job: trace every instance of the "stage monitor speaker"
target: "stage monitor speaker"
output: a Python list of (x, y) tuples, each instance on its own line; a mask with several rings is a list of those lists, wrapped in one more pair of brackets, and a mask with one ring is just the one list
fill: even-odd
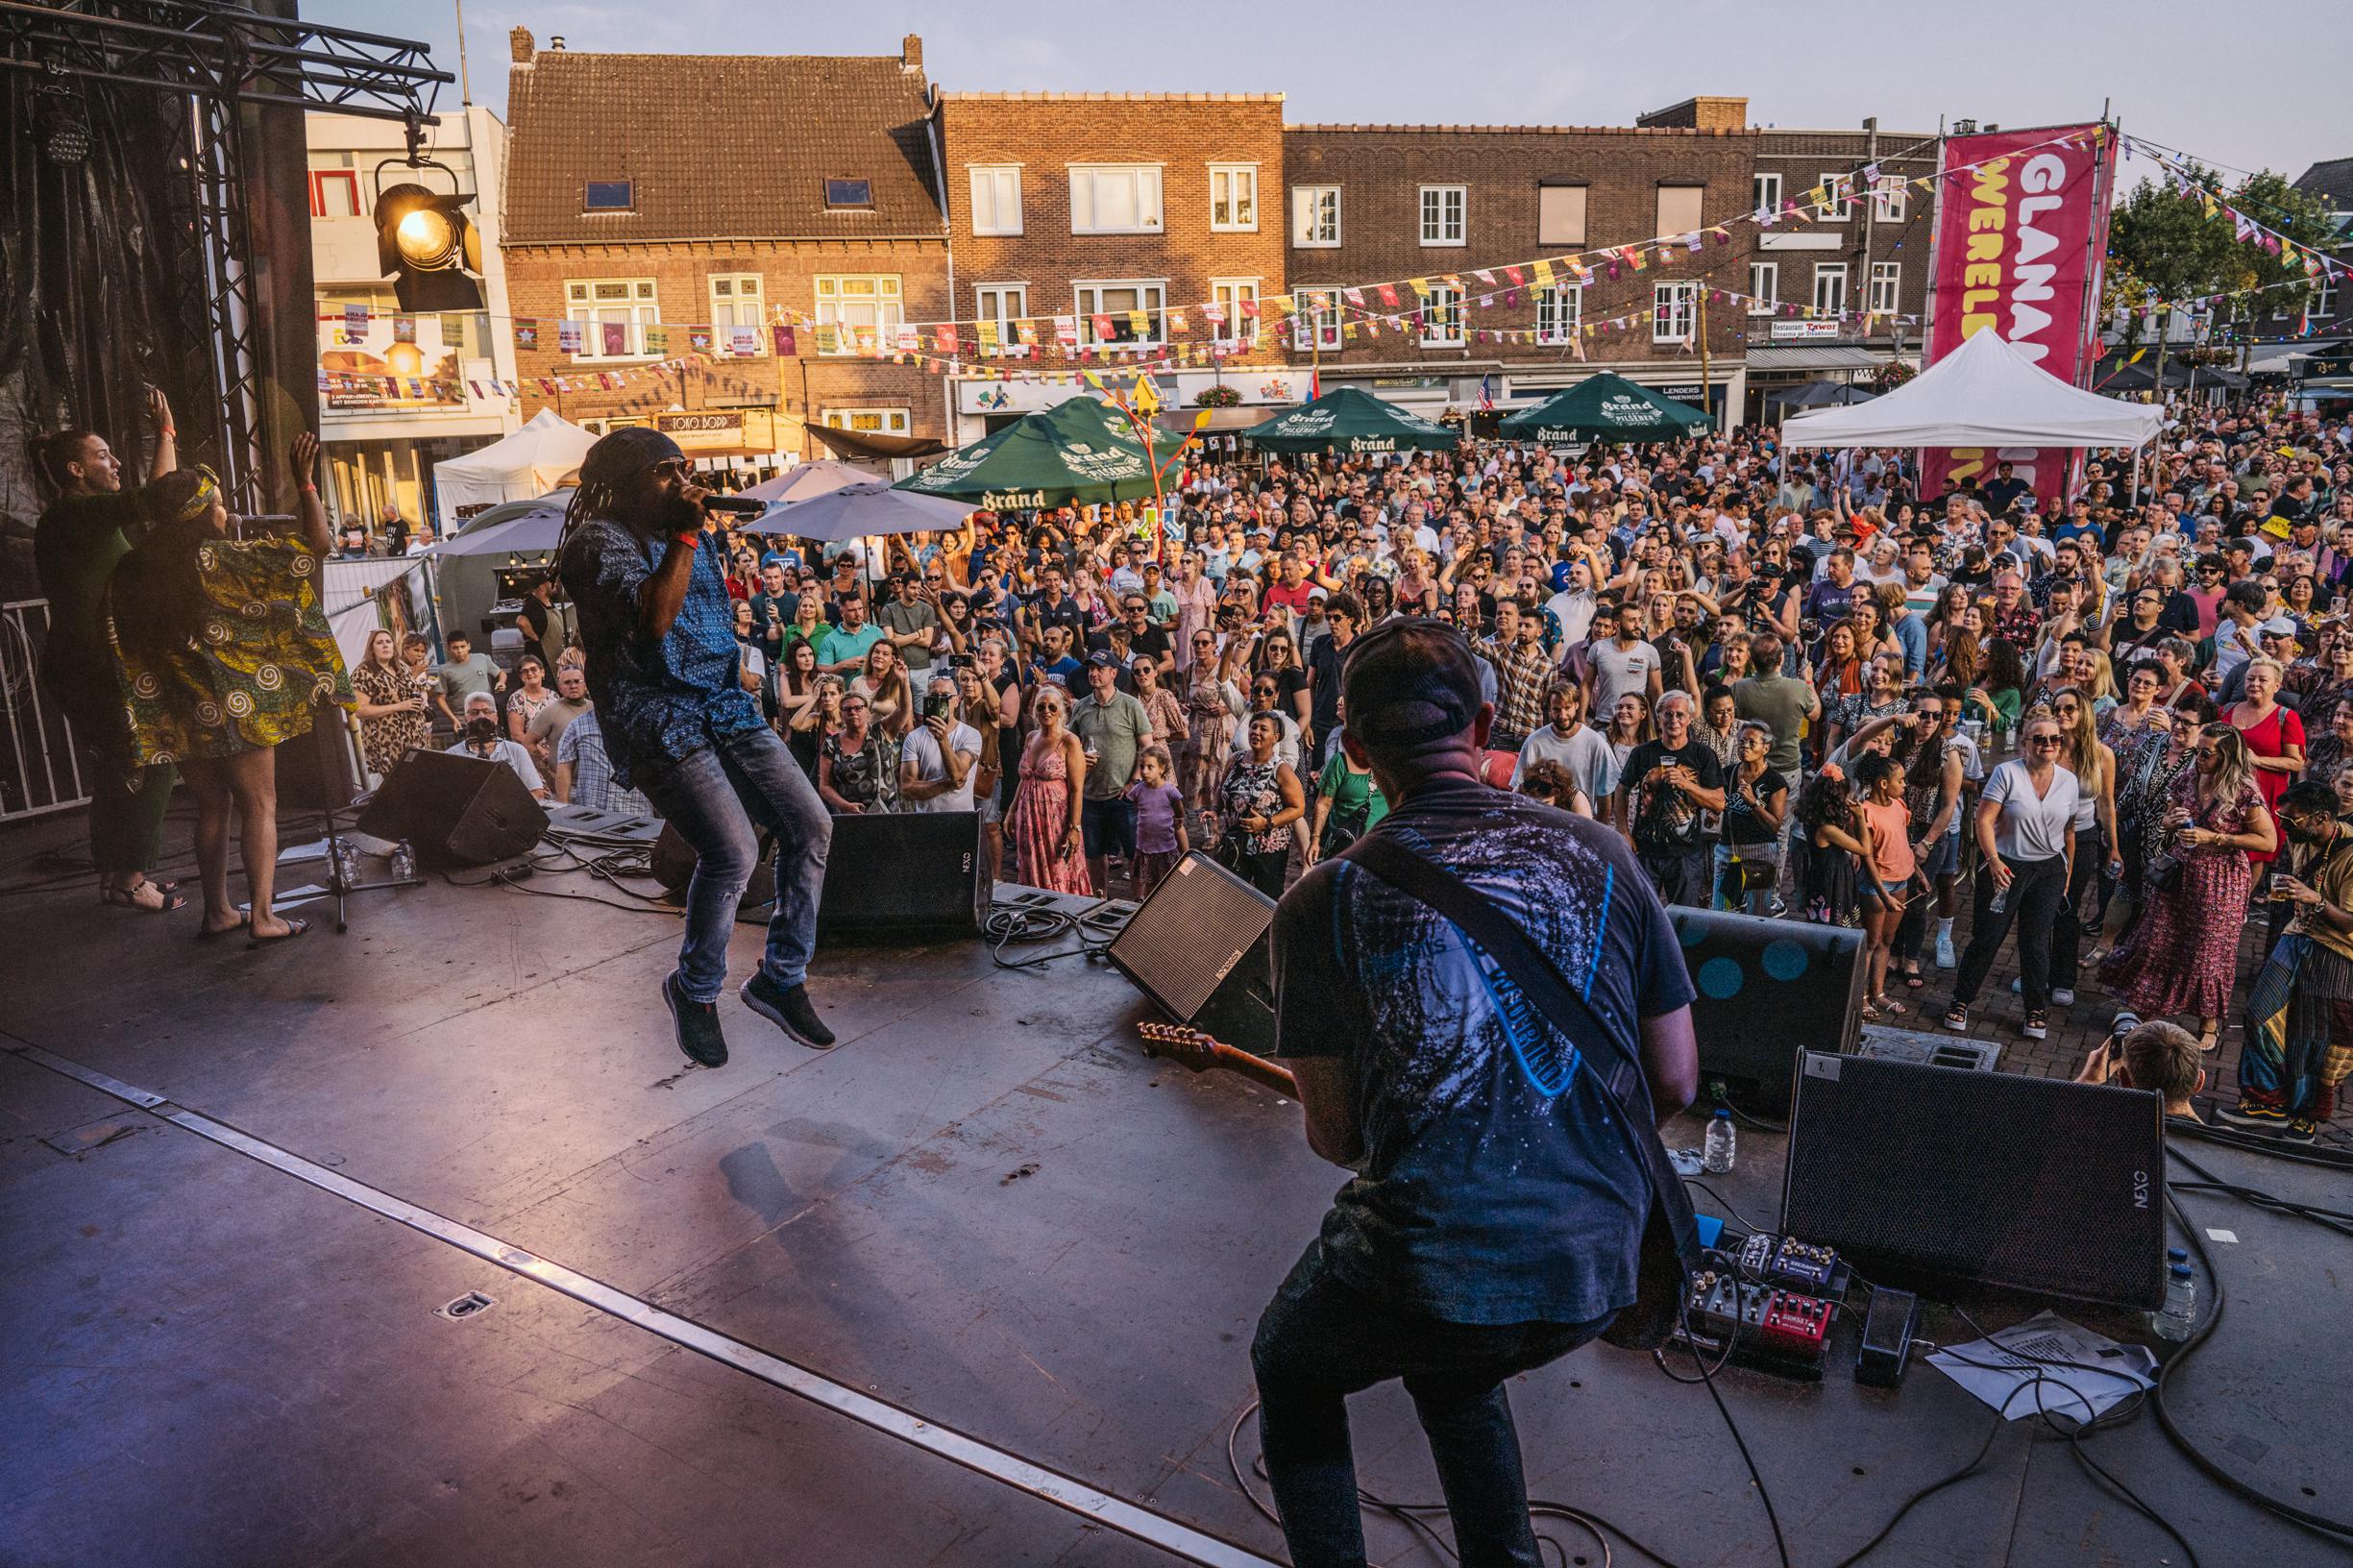
[[(663, 821), (649, 855), (650, 873), (661, 884), (673, 902), (681, 904), (699, 857), (672, 824)], [(747, 923), (767, 923), (774, 897), (773, 843), (769, 833), (759, 832), (757, 858), (738, 903), (738, 919)]]
[(1784, 1180), (1782, 1232), (1837, 1249), (1874, 1282), (1937, 1294), (1962, 1283), (2126, 1307), (2156, 1307), (2162, 1301), (2165, 1259), (2163, 1111), (2155, 1093), (2062, 1080), (1808, 1052), (1797, 1075)]
[(1693, 1021), (1703, 1084), (1721, 1077), (1746, 1106), (1770, 1116), (1786, 1114), (1796, 1059), (1802, 1050), (1847, 1052), (1854, 1049), (1866, 979), (1862, 933), (1857, 929), (1682, 907), (1669, 909), (1694, 990)]
[(963, 938), (981, 935), (992, 903), (993, 888), (977, 811), (835, 816), (816, 933), (821, 943)]
[(1276, 1042), (1270, 950), (1274, 900), (1197, 850), (1187, 855), (1136, 910), (1106, 952), (1112, 963), (1172, 1018), (1253, 1054), (1270, 1055)]
[(507, 764), (460, 753), (419, 749), (398, 762), (357, 818), (357, 830), (385, 840), (409, 840), (421, 864), (430, 867), (474, 867), (522, 855), (538, 844), (550, 821), (546, 812)]

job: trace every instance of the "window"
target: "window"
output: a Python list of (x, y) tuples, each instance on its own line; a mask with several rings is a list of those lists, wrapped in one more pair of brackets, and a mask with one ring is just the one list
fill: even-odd
[[(713, 275), (709, 281), (712, 323), (714, 327), (713, 353), (723, 356), (736, 353), (755, 357), (768, 352), (763, 278), (756, 274)], [(747, 350), (738, 345), (735, 329), (751, 329), (750, 347)]]
[(1829, 198), (1827, 204), (1816, 208), (1817, 215), (1826, 220), (1844, 222), (1852, 217), (1852, 191), (1855, 176), (1851, 173), (1830, 171), (1820, 174), (1818, 183)]
[(583, 207), (586, 212), (626, 211), (633, 209), (633, 181), (590, 181), (585, 183)]
[(1302, 284), (1295, 288), (1293, 297), (1298, 308), (1293, 322), (1295, 346), (1301, 350), (1339, 351), (1343, 346), (1343, 304), (1337, 288)]
[[(817, 326), (820, 330), (820, 352), (844, 356), (882, 346), (903, 318), (901, 284), (898, 275), (846, 276), (820, 276), (815, 279)], [(834, 342), (830, 352), (823, 348), (823, 328), (834, 328)]]
[(999, 346), (1010, 346), (1016, 343), (1016, 322), (1027, 318), (1026, 285), (1015, 283), (991, 283), (976, 286), (976, 320), (994, 323)]
[(1581, 184), (1540, 184), (1538, 188), (1539, 201), (1537, 244), (1542, 247), (1573, 247), (1585, 245), (1587, 236), (1587, 187)]
[(1777, 308), (1777, 262), (1752, 262), (1750, 266), (1750, 300), (1747, 311), (1752, 315), (1771, 315)]
[(1540, 289), (1536, 293), (1537, 318), (1536, 342), (1549, 345), (1567, 345), (1576, 341), (1581, 319), (1581, 285), (1556, 285)]
[(1460, 346), (1464, 344), (1461, 291), (1447, 285), (1435, 284), (1420, 306), (1423, 321), (1420, 342), (1425, 346), (1435, 347)]
[(1255, 279), (1212, 279), (1211, 282), (1212, 298), (1224, 315), (1224, 323), (1214, 328), (1214, 335), (1219, 340), (1239, 345), (1257, 342), (1259, 322), (1255, 315), (1247, 314), (1242, 307), (1246, 301), (1254, 311), (1259, 296), (1259, 281)]
[(1679, 343), (1695, 336), (1698, 282), (1660, 282), (1654, 286), (1654, 301), (1653, 342), (1657, 343)]
[(347, 171), (314, 171), (309, 174), (311, 214), (313, 218), (355, 217), (362, 215), (356, 173)]
[(1866, 309), (1875, 315), (1896, 315), (1900, 309), (1900, 264), (1892, 262), (1875, 262), (1871, 264)]
[(824, 409), (821, 415), (821, 424), (828, 428), (875, 433), (904, 435), (911, 433), (910, 410), (903, 407), (848, 407)]
[(1778, 212), (1782, 201), (1783, 176), (1778, 172), (1756, 172), (1752, 177), (1753, 205), (1756, 210)]
[(1656, 188), (1654, 234), (1661, 237), (1673, 237), (1694, 233), (1702, 227), (1704, 188), (1701, 185), (1661, 184)]
[(1259, 226), (1257, 200), (1258, 165), (1251, 164), (1211, 164), (1209, 169), (1211, 196), (1210, 228), (1214, 232), (1256, 232)]
[(1071, 197), (1071, 231), (1074, 234), (1153, 233), (1162, 232), (1162, 169), (1157, 165), (1071, 165), (1069, 171)]
[(2304, 318), (2309, 322), (2319, 322), (2327, 320), (2336, 314), (2337, 301), (2337, 285), (2334, 280), (2325, 275), (2316, 284)]
[(1164, 282), (1109, 281), (1077, 282), (1074, 287), (1078, 330), (1081, 343), (1088, 346), (1156, 346), (1164, 340)]
[(1879, 175), (1873, 187), (1873, 206), (1875, 222), (1900, 223), (1905, 222), (1907, 201), (1905, 181), (1900, 176)]
[[(574, 357), (583, 361), (645, 356), (645, 327), (660, 323), (655, 282), (648, 279), (571, 281), (566, 283), (566, 320), (583, 323), (582, 345)], [(618, 336), (609, 329), (619, 327)]]
[(1847, 302), (1848, 267), (1843, 263), (1816, 263), (1813, 276), (1813, 311), (1815, 315), (1833, 317), (1844, 313)]
[(979, 235), (1017, 235), (1022, 233), (1021, 173), (1019, 166), (973, 166), (969, 167), (972, 233)]
[(1420, 244), (1424, 246), (1462, 247), (1466, 242), (1464, 218), (1467, 187), (1460, 185), (1424, 185), (1419, 188)]
[(1302, 185), (1292, 187), (1292, 224), (1291, 244), (1301, 248), (1336, 248), (1341, 244), (1340, 187), (1336, 185)]
[(830, 208), (870, 208), (872, 204), (870, 180), (861, 179), (830, 178), (824, 181), (825, 205)]

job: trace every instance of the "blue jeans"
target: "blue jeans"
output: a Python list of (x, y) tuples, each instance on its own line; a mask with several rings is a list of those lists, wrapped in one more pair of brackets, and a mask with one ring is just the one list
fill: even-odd
[(1562, 1357), (1599, 1335), (1609, 1319), (1583, 1325), (1533, 1322), (1507, 1325), (1461, 1325), (1405, 1313), (1338, 1281), (1323, 1263), (1321, 1240), (1310, 1244), (1262, 1316), (1251, 1352), (1261, 1402), (1260, 1436), (1293, 1568), (1363, 1568), (1365, 1552), (1345, 1397), (1392, 1378), (1402, 1378), (1431, 1445), (1463, 1568), (1543, 1568), (1530, 1518), (1520, 1451), (1504, 1380)]
[(639, 784), (643, 794), (699, 855), (687, 892), (685, 929), (677, 971), (682, 991), (695, 1002), (715, 1002), (725, 980), (727, 948), (741, 897), (757, 862), (762, 829), (772, 835), (776, 845), (776, 897), (763, 967), (772, 980), (788, 989), (802, 983), (814, 946), (816, 922), (830, 840), (830, 818), (817, 791), (777, 734), (765, 727), (715, 742)]

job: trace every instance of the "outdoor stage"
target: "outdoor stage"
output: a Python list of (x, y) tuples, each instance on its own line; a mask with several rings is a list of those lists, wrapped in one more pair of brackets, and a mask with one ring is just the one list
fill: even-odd
[[(1308, 1153), (1296, 1108), (1229, 1076), (1193, 1077), (1138, 1050), (1139, 997), (1109, 966), (1082, 958), (1003, 973), (979, 943), (822, 955), (813, 988), (842, 1045), (813, 1054), (727, 1000), (733, 1064), (687, 1071), (655, 992), (677, 938), (671, 916), (439, 885), (355, 901), (354, 928), (261, 952), (189, 941), (195, 919), (123, 917), (78, 891), (0, 902), (0, 1559), (12, 1564), (1127, 1564), (1177, 1557), (661, 1336), (642, 1307), (604, 1311), (355, 1202), (420, 1206), (821, 1379), (813, 1392), (871, 1396), (974, 1439), (984, 1464), (1025, 1460), (1274, 1561), (1283, 1548), (1228, 1472), (1227, 1436), (1253, 1395), (1246, 1350), (1259, 1310), (1310, 1236), (1341, 1175)], [(2229, 1462), (2292, 1501), (2344, 1514), (2353, 1470), (2335, 1409), (2349, 1286), (2342, 1241), (2232, 1200), (2191, 1197), (2192, 1213), (2239, 1237), (2215, 1249), (2231, 1289), (2227, 1318), (2178, 1391), (2178, 1411)], [(1533, 1493), (1602, 1512), (1689, 1568), (1775, 1561), (1762, 1509), (1707, 1391), (1670, 1384), (1646, 1358), (1596, 1346), (1523, 1381), (1513, 1393)], [(1991, 1412), (1924, 1364), (1895, 1392), (1858, 1388), (1846, 1328), (1818, 1387), (1730, 1369), (1719, 1378), (1804, 1568), (1827, 1568), (1985, 1439)], [(1945, 1566), (2181, 1562), (2179, 1551), (2024, 1420), (1997, 1434), (1983, 1471), (1919, 1507), (1871, 1562)], [(2316, 1564), (2337, 1556), (2204, 1481), (2145, 1417), (2089, 1448), (2189, 1534), (2207, 1563)], [(1394, 1499), (1434, 1500), (1437, 1489), (1408, 1403), (1394, 1385), (1355, 1402), (1364, 1484)], [(1778, 1140), (1747, 1133), (1724, 1194), (1760, 1223), (1777, 1213)], [(2331, 1203), (2332, 1174), (2202, 1146), (2196, 1156), (2226, 1178)], [(152, 1114), (25, 1054), (27, 1047), (169, 1099)], [(0, 861), (76, 842), (73, 823), (46, 822), (0, 837)], [(362, 1185), (341, 1197), (223, 1142), (236, 1129), (271, 1159)], [(1372, 1520), (1376, 1561), (1436, 1561), (1397, 1525)], [(1594, 1541), (1550, 1521), (1572, 1564), (1601, 1564)], [(495, 1304), (458, 1321), (435, 1311), (470, 1290)], [(1936, 1311), (1922, 1331), (1942, 1341), (1971, 1336)], [(748, 972), (759, 934), (740, 927), (735, 958)]]

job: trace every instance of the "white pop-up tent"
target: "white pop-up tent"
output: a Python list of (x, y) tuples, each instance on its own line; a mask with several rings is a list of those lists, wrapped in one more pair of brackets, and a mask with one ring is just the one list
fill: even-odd
[(1780, 428), (1784, 448), (1924, 447), (2027, 448), (2139, 447), (2155, 437), (2162, 428), (2163, 411), (2152, 405), (2126, 403), (2072, 387), (2047, 372), (1993, 331), (1979, 331), (1899, 390), (1859, 405), (1815, 409), (1793, 415)]
[(544, 408), (512, 434), (483, 449), (434, 464), (437, 505), (436, 533), (446, 539), (460, 509), (541, 497), (572, 479), (597, 435)]

